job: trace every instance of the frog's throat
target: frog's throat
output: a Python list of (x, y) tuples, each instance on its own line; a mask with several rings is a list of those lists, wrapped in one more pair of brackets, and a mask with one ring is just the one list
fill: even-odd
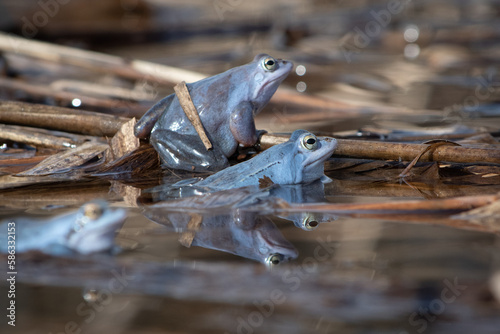
[[(263, 94), (264, 91), (266, 91), (266, 88), (270, 85), (276, 82), (278, 82), (278, 86), (288, 75), (290, 71), (284, 71), (281, 75), (277, 76), (272, 79), (265, 82), (257, 91), (257, 92), (253, 98), (255, 99), (259, 96)], [(277, 89), (278, 87), (276, 87), (276, 88)]]
[(314, 165), (318, 163), (321, 163), (327, 159), (328, 159), (329, 155), (328, 155), (326, 150), (319, 150), (315, 152), (314, 152), (305, 159), (302, 164), (302, 169)]
[[(258, 235), (259, 239), (265, 243), (270, 254), (271, 253), (278, 253), (284, 256), (286, 260), (296, 258), (298, 255), (297, 250), (291, 244), (286, 241), (282, 235), (278, 236), (282, 238), (285, 241), (277, 240), (280, 238), (275, 239), (271, 239), (267, 234), (260, 230), (256, 230), (255, 233)], [(268, 254), (262, 254), (265, 255), (270, 255)]]

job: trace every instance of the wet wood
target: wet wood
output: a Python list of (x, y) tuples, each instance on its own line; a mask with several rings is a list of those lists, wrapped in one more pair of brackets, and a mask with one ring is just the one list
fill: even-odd
[(142, 80), (149, 78), (164, 84), (175, 84), (183, 80), (190, 82), (200, 80), (206, 76), (195, 72), (194, 72), (138, 60), (128, 61), (123, 58), (85, 50), (27, 39), (4, 33), (0, 33), (0, 50), (6, 52), (11, 52), (28, 56), (36, 59), (40, 59), (63, 64), (76, 66), (97, 72), (113, 74), (122, 77), (131, 79)]
[(40, 162), (49, 157), (45, 155), (40, 155), (38, 156), (29, 157), (25, 158), (21, 158), (5, 159), (0, 160), (0, 173), (4, 173), (8, 175), (16, 174), (33, 167)]
[(110, 147), (107, 143), (92, 141), (91, 142), (87, 142), (75, 148), (52, 155), (34, 167), (30, 169), (17, 174), (17, 176), (29, 176), (48, 175), (57, 173), (70, 172), (75, 167), (80, 166), (95, 157), (101, 154)]
[(50, 207), (55, 204), (65, 206), (69, 205), (80, 206), (86, 202), (100, 198), (106, 198), (110, 200), (118, 200), (122, 198), (110, 192), (110, 185), (109, 181), (96, 179), (82, 182), (73, 181), (61, 182), (61, 179), (56, 176), (31, 176), (21, 177), (6, 175), (0, 177), (0, 200), (3, 206), (7, 208), (15, 208), (26, 209)]
[(52, 106), (12, 101), (0, 101), (0, 123), (23, 125), (71, 132), (95, 136), (113, 136), (129, 119), (127, 118), (109, 115), (89, 111)]
[(53, 132), (43, 129), (22, 126), (8, 125), (0, 124), (0, 139), (13, 141), (14, 142), (23, 143), (37, 147), (44, 147), (60, 149), (67, 149), (83, 143), (86, 141), (91, 140), (93, 137), (77, 135), (68, 133), (57, 132)]
[(56, 101), (64, 103), (66, 105), (70, 105), (75, 98), (79, 98), (82, 100), (82, 104), (89, 107), (93, 107), (97, 109), (104, 109), (109, 113), (118, 113), (122, 116), (132, 117), (142, 115), (144, 112), (144, 107), (129, 101), (123, 101), (107, 98), (99, 98), (86, 95), (84, 96), (73, 92), (59, 91), (51, 87), (38, 84), (34, 84), (14, 79), (10, 79), (0, 78), (0, 88), (14, 92), (23, 92), (35, 100), (45, 101), (46, 99), (51, 98)]
[(445, 141), (438, 141), (440, 142), (426, 143), (423, 144), (430, 144), (425, 147), (422, 150), (399, 175), (399, 177), (403, 178), (409, 176), (410, 172), (412, 169), (420, 159), (422, 155), (429, 151), (437, 148), (438, 147), (443, 145), (460, 146), (460, 145), (453, 142)]
[[(341, 156), (364, 159), (393, 160), (411, 161), (423, 151), (427, 149), (428, 145), (424, 144), (394, 143), (343, 139), (337, 139), (338, 145), (333, 156)], [(472, 148), (464, 146), (438, 146), (433, 149), (429, 149), (420, 157), (419, 161), (442, 161), (462, 163), (475, 163), (475, 162), (500, 164), (500, 149), (495, 146), (488, 148)], [(260, 140), (260, 148), (266, 149), (274, 145), (288, 141), (289, 136), (280, 135), (264, 134)]]
[(139, 140), (134, 134), (134, 129), (136, 122), (135, 118), (132, 118), (131, 120), (123, 124), (119, 131), (114, 135), (110, 142), (110, 150), (106, 150), (106, 161), (112, 161), (117, 159), (139, 148), (140, 144)]
[[(142, 81), (149, 81), (165, 85), (175, 85), (182, 81), (189, 82), (195, 82), (207, 78), (206, 74), (140, 60), (127, 60), (123, 58), (79, 49), (26, 39), (16, 36), (0, 32), (0, 51), (11, 52), (37, 59), (53, 62), (60, 64), (80, 67), (98, 73), (112, 74), (124, 78)], [(383, 107), (360, 107), (352, 104), (325, 97), (304, 94), (288, 89), (279, 89), (271, 99), (271, 105), (278, 106), (283, 106), (287, 105), (301, 108), (321, 110), (331, 110), (343, 115), (381, 113), (399, 114), (404, 113), (415, 113), (415, 111), (407, 108)], [(55, 90), (51, 88), (39, 87), (24, 83), (0, 78), (0, 87), (19, 86), (18, 88), (40, 96), (53, 96), (70, 102), (75, 94)], [(106, 107), (107, 100), (93, 98), (86, 96), (87, 104)], [(288, 116), (294, 117), (294, 121), (311, 120), (307, 113)], [(140, 117), (147, 109), (134, 111), (130, 116)], [(315, 117), (325, 117), (322, 112)]]

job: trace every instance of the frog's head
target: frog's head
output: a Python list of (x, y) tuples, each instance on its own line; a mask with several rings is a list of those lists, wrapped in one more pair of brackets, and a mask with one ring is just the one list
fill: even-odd
[(122, 209), (110, 209), (106, 202), (100, 201), (87, 203), (80, 208), (77, 214), (71, 230), (67, 236), (66, 247), (82, 254), (87, 254), (109, 250), (114, 246), (114, 238), (115, 232), (122, 224), (126, 217), (126, 211)]
[(317, 137), (313, 134), (304, 130), (295, 130), (289, 140), (289, 143), (293, 143), (295, 150), (295, 154), (293, 158), (293, 170), (295, 170), (295, 184), (312, 182), (316, 180), (320, 180), (324, 183), (328, 182), (331, 180), (324, 175), (324, 161), (330, 157), (337, 146), (337, 142), (334, 138), (328, 137)]
[(280, 84), (288, 75), (293, 68), (293, 64), (292, 62), (280, 59), (276, 59), (266, 54), (258, 54), (249, 65), (253, 74), (250, 84), (250, 88), (251, 100), (260, 108), (264, 106), (271, 98)]

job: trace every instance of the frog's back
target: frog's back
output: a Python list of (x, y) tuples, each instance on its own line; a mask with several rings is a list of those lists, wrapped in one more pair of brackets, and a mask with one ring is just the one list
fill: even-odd
[[(191, 98), (196, 109), (204, 126), (209, 133), (218, 130), (220, 126), (228, 127), (229, 117), (233, 109), (243, 100), (248, 99), (247, 92), (239, 90), (237, 82), (240, 76), (234, 74), (234, 69), (187, 85)], [(187, 118), (179, 102), (178, 98), (174, 94), (172, 102), (160, 117), (158, 128), (166, 129), (187, 134), (195, 134), (195, 129)]]
[(290, 150), (287, 150), (283, 143), (281, 147), (275, 146), (261, 153), (256, 157), (243, 163), (227, 168), (222, 171), (215, 174), (198, 183), (197, 185), (207, 187), (215, 190), (219, 190), (244, 187), (247, 186), (268, 186), (274, 184), (292, 184), (295, 176), (292, 155), (289, 154), (292, 149), (293, 143), (291, 145), (287, 145)]
[[(59, 242), (61, 236), (65, 233), (67, 228), (66, 224), (62, 225), (60, 219), (52, 221), (40, 221), (23, 218), (19, 218), (15, 220), (15, 238), (16, 252), (20, 253), (32, 250), (44, 251), (46, 247)], [(0, 240), (8, 240), (7, 228), (9, 223), (8, 221), (0, 223)], [(1, 245), (0, 252), (7, 253), (7, 242), (2, 242)]]

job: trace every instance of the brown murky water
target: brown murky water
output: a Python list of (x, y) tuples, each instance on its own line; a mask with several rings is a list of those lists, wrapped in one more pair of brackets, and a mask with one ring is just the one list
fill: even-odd
[[(107, 199), (113, 207), (125, 207), (129, 215), (116, 237), (121, 253), (57, 258), (36, 253), (18, 254), (15, 291), (16, 327), (8, 325), (9, 292), (7, 258), (1, 257), (0, 309), (4, 312), (0, 326), (1, 333), (393, 333), (498, 333), (500, 326), (500, 248), (495, 215), (490, 226), (454, 221), (447, 215), (373, 217), (331, 216), (310, 232), (281, 217), (269, 215), (258, 224), (226, 230), (219, 221), (207, 219), (201, 231), (186, 245), (186, 226), (150, 221), (148, 208), (134, 206), (138, 194), (146, 202), (152, 199), (146, 190), (158, 184), (158, 179), (145, 176), (133, 182), (90, 177), (73, 182), (63, 176), (37, 179), (40, 183), (21, 186), (4, 180), (0, 192), (0, 219), (16, 220), (16, 216), (47, 217), (68, 211), (96, 198)], [(450, 129), (449, 134), (488, 132), (498, 142), (500, 119), (498, 104), (498, 4), (494, 1), (401, 2), (401, 8), (392, 8), (386, 1), (323, 2), (275, 2), (216, 1), (203, 5), (193, 1), (143, 2), (135, 7), (122, 5), (118, 14), (96, 7), (109, 38), (81, 21), (57, 14), (46, 27), (39, 27), (37, 38), (86, 46), (108, 53), (148, 60), (212, 74), (248, 61), (253, 55), (263, 51), (294, 61), (297, 70), (283, 83), (284, 88), (328, 97), (350, 106), (327, 109), (299, 108), (275, 101), (256, 119), (257, 127), (274, 133), (303, 128), (319, 133), (399, 141), (403, 137), (439, 137), (443, 128)], [(495, 194), (500, 190), (499, 175), (466, 165), (418, 164), (415, 175), (403, 182), (396, 177), (408, 164), (332, 160), (326, 164), (327, 175), (333, 180), (324, 187), (324, 201), (331, 203), (360, 203)], [(262, 246), (295, 249), (296, 258), (268, 269), (257, 253)], [(136, 25), (123, 31), (106, 13)], [(2, 89), (1, 98), (24, 100), (25, 95)], [(10, 4), (11, 16), (31, 18), (40, 8), (22, 14)], [(170, 92), (169, 87), (156, 86), (155, 100)], [(163, 7), (163, 12), (148, 11), (146, 5)], [(161, 210), (154, 214), (164, 219), (170, 212)], [(165, 173), (169, 180), (179, 180), (177, 174)], [(23, 30), (20, 24), (3, 29)], [(20, 61), (11, 66), (29, 66)], [(75, 0), (71, 6), (82, 5)]]

